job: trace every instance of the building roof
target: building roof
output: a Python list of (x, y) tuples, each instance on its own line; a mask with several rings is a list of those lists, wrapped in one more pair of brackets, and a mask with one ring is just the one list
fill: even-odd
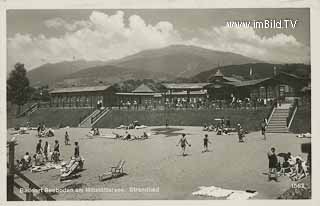
[(249, 80), (245, 81), (233, 82), (228, 82), (228, 84), (238, 87), (246, 86), (250, 86), (258, 84), (270, 79), (273, 79), (271, 78), (263, 78), (261, 79)]
[(204, 88), (206, 86), (210, 84), (211, 83), (166, 83), (162, 85), (167, 89), (196, 89), (200, 90)]
[(102, 91), (106, 90), (112, 86), (110, 85), (105, 85), (103, 86), (93, 86), (79, 87), (75, 87), (61, 88), (57, 88), (49, 92), (49, 93), (53, 94), (62, 93), (71, 93), (88, 92), (93, 92)]
[(141, 85), (136, 88), (136, 89), (131, 92), (136, 93), (152, 93), (155, 91), (153, 90), (148, 86), (144, 84), (141, 84)]
[(116, 95), (131, 96), (151, 96), (160, 97), (163, 95), (160, 93), (153, 93), (155, 92), (151, 93), (139, 93), (123, 92), (118, 92), (120, 93), (116, 93)]
[(309, 79), (301, 76), (300, 76), (290, 73), (285, 72), (283, 71), (279, 71), (279, 76), (281, 74), (292, 77), (298, 79), (306, 80)]
[(220, 70), (221, 69), (218, 69), (214, 76), (217, 77), (223, 77), (224, 76)]
[[(190, 91), (189, 95), (204, 95), (208, 93), (205, 91)], [(166, 95), (188, 95), (187, 91), (182, 91), (180, 92), (173, 92), (171, 93), (167, 92)]]
[(228, 77), (224, 76), (223, 78), (228, 81), (233, 82), (240, 82), (242, 81), (233, 77)]

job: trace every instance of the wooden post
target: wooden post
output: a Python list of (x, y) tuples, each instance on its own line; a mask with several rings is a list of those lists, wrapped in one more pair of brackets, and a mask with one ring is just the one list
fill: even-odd
[[(30, 191), (26, 192), (26, 201), (33, 201), (33, 193), (31, 191), (29, 192)], [(31, 184), (29, 184), (29, 189), (31, 190), (33, 188)]]
[(13, 200), (14, 192), (14, 169), (15, 171), (14, 164), (14, 160), (15, 146), (15, 142), (11, 141), (12, 142), (8, 142), (9, 152), (9, 171), (7, 175), (7, 200)]

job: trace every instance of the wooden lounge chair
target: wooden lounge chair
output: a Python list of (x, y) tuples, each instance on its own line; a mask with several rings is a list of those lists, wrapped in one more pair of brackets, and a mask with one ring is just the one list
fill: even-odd
[(111, 167), (110, 169), (111, 174), (112, 172), (112, 176), (119, 176), (123, 174), (123, 169), (125, 162), (125, 160), (120, 160), (117, 165), (116, 167)]
[(125, 160), (120, 160), (117, 165), (117, 166), (110, 167), (109, 171), (106, 172), (101, 175), (99, 175), (99, 180), (102, 181), (108, 179), (110, 179), (114, 177), (118, 177), (124, 174), (123, 172), (123, 168), (125, 163)]

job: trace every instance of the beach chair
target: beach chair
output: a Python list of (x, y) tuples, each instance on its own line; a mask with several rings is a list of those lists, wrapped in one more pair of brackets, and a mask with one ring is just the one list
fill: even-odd
[(124, 160), (120, 160), (117, 165), (117, 166), (110, 167), (109, 171), (106, 172), (101, 175), (99, 175), (99, 180), (102, 181), (108, 179), (110, 179), (114, 177), (118, 177), (124, 174), (123, 171), (123, 169), (125, 162)]
[(115, 176), (119, 176), (123, 174), (123, 170), (125, 162), (125, 160), (120, 160), (117, 165), (118, 166), (112, 167), (110, 168), (110, 172), (111, 172), (113, 177)]

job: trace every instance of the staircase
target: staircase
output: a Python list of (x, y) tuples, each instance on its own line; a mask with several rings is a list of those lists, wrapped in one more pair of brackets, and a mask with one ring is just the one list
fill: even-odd
[(268, 123), (268, 127), (266, 128), (266, 132), (269, 133), (288, 133), (289, 131), (287, 125), (287, 117), (288, 119), (291, 104), (284, 104), (279, 107), (275, 108), (272, 114)]
[(82, 121), (81, 122), (79, 125), (79, 127), (84, 128), (91, 128), (92, 124), (92, 122), (91, 122), (94, 116), (96, 116), (100, 111), (101, 110), (96, 110), (94, 111), (89, 115)]
[(22, 117), (28, 115), (29, 115), (36, 111), (39, 107), (38, 103), (35, 103), (32, 105), (24, 111), (17, 115), (15, 116), (19, 117)]
[(90, 128), (96, 124), (99, 120), (107, 114), (108, 114), (111, 109), (107, 108), (106, 108), (102, 110), (96, 110), (83, 120), (79, 125), (79, 127), (86, 128)]

